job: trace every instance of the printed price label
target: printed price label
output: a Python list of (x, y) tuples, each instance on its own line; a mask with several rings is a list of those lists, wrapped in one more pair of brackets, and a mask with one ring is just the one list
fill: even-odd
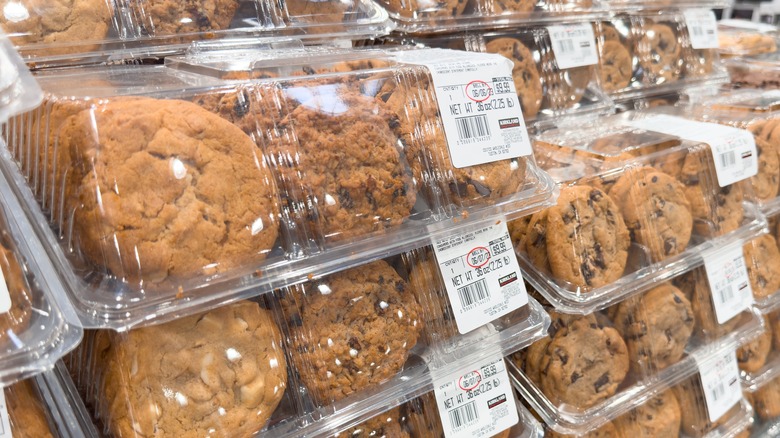
[(434, 249), (441, 273), (445, 283), (450, 303), (453, 309), (459, 332), (465, 334), (506, 314), (527, 304), (529, 300), (505, 222), (501, 223), (482, 227), (473, 231), (444, 238), (435, 242)]
[(719, 48), (717, 21), (715, 14), (712, 10), (706, 9), (688, 9), (683, 12), (689, 32), (689, 38), (694, 49), (715, 49)]
[(8, 312), (11, 308), (11, 301), (7, 283), (4, 277), (2, 269), (0, 269), (0, 314)]
[(456, 378), (448, 377), (434, 382), (434, 391), (445, 437), (490, 437), (517, 424), (519, 419), (511, 385), (503, 358), (499, 356), (485, 360), (484, 365), (470, 368), (464, 368), (455, 373)]
[(581, 23), (569, 25), (551, 26), (547, 27), (556, 61), (560, 69), (566, 69), (583, 66), (598, 64), (598, 55), (596, 50), (595, 37), (593, 29), (589, 23)]
[(727, 352), (718, 352), (716, 358), (708, 360), (699, 360), (698, 363), (701, 382), (705, 397), (709, 419), (714, 423), (742, 399), (742, 393), (738, 367), (735, 352), (731, 350)]
[(777, 27), (769, 24), (737, 19), (725, 19), (720, 21), (720, 24), (728, 27), (744, 29), (753, 30), (763, 33), (774, 32), (778, 30)]
[(749, 131), (712, 123), (698, 122), (672, 116), (661, 115), (631, 122), (632, 126), (676, 136), (686, 139), (707, 143), (711, 148), (719, 186), (723, 187), (756, 175), (758, 171), (757, 151), (754, 137)]
[(10, 420), (4, 391), (0, 387), (0, 438), (12, 438), (12, 432), (10, 424)]
[(710, 288), (711, 296), (718, 323), (723, 324), (749, 307), (753, 301), (753, 297), (741, 243), (737, 243), (704, 256), (704, 264)]
[[(400, 53), (396, 58), (401, 62), (424, 65), (430, 70), (453, 166), (461, 168), (528, 155), (533, 153), (512, 76), (512, 62), (499, 55), (434, 49)], [(429, 59), (439, 59), (433, 63)]]

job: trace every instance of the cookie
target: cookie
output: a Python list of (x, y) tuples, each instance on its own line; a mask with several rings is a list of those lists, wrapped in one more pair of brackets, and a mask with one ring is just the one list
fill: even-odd
[[(582, 66), (563, 69), (557, 69), (546, 77), (545, 81), (546, 91), (543, 98), (542, 107), (554, 110), (563, 110), (574, 107), (581, 101), (592, 79), (595, 75), (595, 71), (593, 66)], [(550, 50), (542, 54), (542, 64), (555, 65), (555, 54)]]
[(630, 84), (633, 74), (633, 65), (632, 56), (628, 49), (623, 44), (618, 41), (609, 39), (601, 47), (598, 68), (598, 73), (603, 90), (609, 93), (617, 91), (626, 88)]
[(415, 438), (425, 438), (429, 437), (434, 438), (443, 437), (444, 433), (441, 421), (439, 417), (435, 395), (430, 392), (408, 402), (404, 405), (409, 433), (409, 435)]
[(78, 181), (78, 198), (80, 206), (74, 212), (75, 245), (95, 267), (107, 269), (110, 273), (136, 287), (152, 290), (163, 284), (170, 285), (193, 276), (227, 271), (238, 266), (263, 261), (278, 236), (277, 196), (270, 171), (264, 166), (253, 141), (232, 124), (189, 102), (143, 98), (118, 98), (71, 117), (60, 131), (59, 144), (71, 153), (71, 173)]
[(379, 94), (378, 98), (395, 114), (400, 122), (395, 125), (415, 180), (422, 186), (431, 205), (445, 204), (463, 206), (479, 205), (493, 202), (522, 190), (525, 182), (526, 162), (523, 157), (458, 168), (452, 164), (448, 145), (440, 119), (433, 89), (426, 80), (416, 84), (404, 85), (395, 84)]
[(591, 430), (585, 433), (576, 435), (568, 434), (563, 434), (547, 428), (545, 428), (544, 437), (549, 438), (615, 438), (620, 436), (615, 426), (611, 421), (601, 426), (595, 430)]
[(695, 325), (696, 331), (702, 335), (705, 339), (714, 339), (719, 338), (729, 333), (736, 328), (741, 319), (739, 314), (720, 325), (718, 322), (706, 274), (703, 268), (697, 268), (697, 269), (677, 277), (674, 280), (674, 285), (682, 291), (691, 303), (694, 316), (695, 316)]
[(213, 310), (203, 314), (182, 318), (161, 325), (132, 330), (124, 334), (115, 335), (104, 371), (102, 398), (107, 408), (105, 422), (114, 436), (152, 436), (200, 437), (217, 432), (248, 436), (261, 430), (281, 400), (285, 390), (287, 379), (287, 366), (281, 344), (282, 337), (271, 313), (252, 302), (244, 301)]
[[(25, 339), (24, 333), (29, 327), (35, 311), (35, 303), (39, 300), (33, 293), (18, 256), (6, 246), (0, 244), (0, 265), (11, 303), (8, 311), (0, 315), (0, 346), (4, 346), (9, 352), (21, 348), (17, 343), (19, 338)], [(0, 234), (2, 240), (9, 241), (9, 237), (4, 230)], [(15, 346), (8, 345), (12, 342)]]
[[(15, 44), (22, 46), (38, 44), (44, 47), (35, 54), (46, 55), (60, 55), (93, 51), (101, 46), (97, 43), (107, 37), (114, 12), (110, 8), (111, 3), (104, 0), (18, 0), (13, 2), (4, 2), (4, 13), (0, 15), (0, 26), (8, 34), (19, 34), (12, 39)], [(11, 10), (12, 5), (19, 6), (18, 11), (23, 14), (16, 17)]]
[(713, 71), (713, 67), (717, 54), (716, 49), (690, 49), (691, 54), (686, 65), (686, 75), (692, 77), (701, 77), (709, 75)]
[(739, 404), (734, 406), (716, 421), (710, 421), (706, 406), (706, 402), (699, 376), (694, 377), (686, 380), (674, 387), (672, 390), (677, 399), (680, 406), (682, 407), (680, 429), (682, 436), (705, 436), (714, 430), (723, 422), (731, 418), (740, 408)]
[(507, 37), (500, 37), (487, 42), (485, 46), (486, 52), (499, 54), (511, 60), (513, 64), (512, 74), (524, 118), (531, 119), (537, 115), (541, 107), (543, 94), (542, 82), (540, 77), (539, 68), (536, 64), (531, 50), (518, 39)]
[(395, 408), (371, 418), (353, 427), (335, 434), (330, 437), (335, 438), (365, 438), (386, 437), (409, 438), (410, 434), (403, 428), (401, 414), (399, 408)]
[(637, 41), (636, 50), (640, 65), (650, 76), (653, 82), (668, 82), (677, 79), (680, 74), (680, 67), (682, 46), (676, 33), (668, 24), (650, 24), (643, 27)]
[(762, 386), (752, 393), (748, 393), (748, 397), (758, 417), (764, 420), (769, 420), (780, 416), (780, 378), (775, 378)]
[(468, 0), (443, 0), (435, 2), (427, 0), (382, 0), (391, 15), (397, 15), (417, 19), (427, 18), (434, 19), (440, 19), (450, 17), (456, 17), (463, 14), (468, 4)]
[(627, 251), (630, 243), (628, 231), (615, 202), (601, 190), (584, 185), (562, 188), (557, 204), (547, 210), (547, 253), (551, 271), (555, 277), (586, 289), (603, 286), (621, 278), (626, 265)]
[(46, 407), (41, 397), (33, 386), (30, 380), (25, 380), (4, 388), (5, 401), (10, 425), (10, 434), (15, 438), (53, 438), (53, 434), (48, 421), (46, 413)]
[(496, 15), (504, 13), (521, 14), (525, 15), (533, 11), (537, 0), (482, 0), (477, 7), (478, 9), (483, 10), (487, 13), (492, 15)]
[(514, 248), (520, 248), (528, 230), (528, 227), (532, 219), (532, 215), (528, 215), (522, 217), (518, 219), (507, 222), (507, 225)]
[(637, 438), (674, 437), (679, 436), (681, 420), (681, 409), (677, 399), (671, 389), (650, 399), (645, 403), (614, 420), (615, 429), (620, 433), (615, 436)]
[(239, 0), (143, 0), (130, 3), (130, 11), (133, 15), (136, 22), (145, 34), (153, 36), (176, 35), (227, 29), (239, 5)]
[(526, 253), (532, 264), (545, 273), (550, 273), (551, 270), (548, 258), (547, 247), (547, 240), (548, 210), (543, 210), (532, 215), (526, 230), (525, 238), (520, 244), (521, 249)]
[(638, 297), (629, 299), (620, 304), (613, 319), (616, 327), (625, 340), (628, 349), (631, 366), (634, 371), (640, 374), (662, 370), (680, 361), (683, 356), (685, 348), (692, 335), (695, 321), (691, 304), (681, 291), (669, 283), (665, 283), (650, 290)]
[(411, 261), (412, 267), (409, 272), (409, 284), (426, 317), (425, 335), (431, 345), (440, 343), (459, 334), (454, 314), (449, 302), (447, 291), (440, 274), (440, 270), (432, 253), (428, 251), (415, 251), (413, 256), (406, 254), (415, 260)]
[(352, 7), (352, 2), (344, 2), (336, 0), (284, 0), (287, 12), (290, 17), (294, 19), (301, 17), (311, 17), (317, 20), (321, 20), (324, 22), (338, 22)]
[(777, 147), (763, 138), (754, 135), (758, 157), (758, 173), (749, 179), (756, 197), (760, 200), (767, 201), (774, 199), (778, 194), (780, 187), (780, 157)]
[[(651, 168), (640, 168), (626, 171), (610, 193), (617, 203), (622, 213), (633, 240), (645, 247), (654, 260), (659, 261), (682, 252), (686, 249), (691, 237), (693, 225), (690, 203), (685, 195), (683, 185), (674, 178)], [(625, 196), (617, 195), (625, 192)]]
[(770, 235), (766, 234), (752, 240), (743, 246), (743, 250), (744, 254), (752, 291), (754, 296), (757, 300), (761, 300), (777, 292), (780, 287), (780, 251), (774, 238)]
[(773, 340), (772, 331), (770, 328), (770, 323), (768, 318), (764, 315), (765, 328), (764, 332), (758, 337), (752, 341), (739, 347), (736, 353), (737, 360), (740, 370), (750, 373), (757, 373), (765, 364), (772, 348)]
[(540, 363), (540, 386), (543, 393), (556, 405), (567, 404), (584, 409), (592, 406), (612, 396), (626, 376), (629, 368), (628, 352), (625, 344), (616, 330), (606, 327), (602, 327), (587, 318), (582, 318), (573, 321), (557, 332), (547, 347)]
[(420, 307), (406, 282), (385, 261), (378, 261), (367, 265), (332, 275), (322, 280), (293, 287), (283, 299), (293, 303), (285, 313), (291, 332), (292, 358), (302, 381), (315, 401), (323, 405), (342, 399), (350, 394), (379, 384), (393, 377), (402, 369), (411, 349), (415, 346), (423, 326)]

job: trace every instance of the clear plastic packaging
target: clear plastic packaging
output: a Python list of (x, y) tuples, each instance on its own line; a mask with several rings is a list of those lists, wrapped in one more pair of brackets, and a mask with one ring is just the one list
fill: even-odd
[[(513, 61), (513, 76), (525, 119), (529, 123), (551, 122), (559, 118), (579, 114), (609, 114), (612, 110), (612, 103), (600, 87), (595, 65), (589, 65), (566, 68), (560, 68), (556, 55), (556, 50), (550, 36), (548, 29), (542, 26), (500, 30), (473, 30), (444, 35), (414, 36), (391, 36), (376, 39), (363, 44), (410, 45), (421, 47), (446, 48), (487, 53), (499, 53)], [(592, 40), (589, 47), (595, 48), (596, 41)]]
[(662, 15), (648, 14), (617, 15), (609, 20), (600, 22), (597, 32), (599, 43), (600, 61), (598, 71), (601, 81), (602, 89), (617, 100), (632, 99), (650, 92), (654, 93), (677, 90), (694, 85), (719, 84), (727, 81), (727, 74), (719, 64), (717, 49), (694, 49), (690, 40), (689, 31), (682, 12)]
[(752, 341), (741, 346), (737, 351), (737, 358), (740, 369), (743, 386), (748, 390), (756, 390), (780, 375), (780, 325), (780, 314), (776, 311), (762, 315), (765, 329), (761, 335)]
[[(96, 417), (105, 425), (105, 432), (140, 437), (152, 430), (158, 435), (201, 436), (203, 430), (266, 434), (280, 437), (332, 435), (336, 431), (384, 422), (388, 432), (404, 425), (397, 406), (433, 389), (429, 365), (432, 353), (418, 333), (423, 322), (417, 320), (413, 291), (405, 286), (402, 294), (396, 285), (406, 283), (376, 263), (364, 269), (340, 274), (284, 292), (285, 297), (313, 290), (334, 301), (326, 308), (319, 306), (324, 300), (297, 298), (311, 306), (297, 307), (290, 297), (282, 299), (267, 310), (253, 301), (243, 301), (215, 310), (158, 325), (117, 333), (105, 330), (88, 331), (83, 344), (65, 362), (77, 388)], [(501, 355), (525, 346), (541, 336), (550, 320), (539, 304), (531, 300), (526, 323), (481, 337), (486, 346), (497, 346)], [(485, 347), (476, 349), (462, 348), (458, 353), (459, 363), (473, 363), (484, 359)], [(356, 293), (368, 293), (346, 306), (341, 299), (347, 286)], [(376, 275), (375, 281), (355, 276)], [(361, 280), (353, 285), (344, 285), (346, 280)], [(339, 314), (343, 319), (328, 318), (328, 314)], [(386, 300), (375, 301), (383, 293)], [(511, 337), (512, 330), (523, 332)], [(325, 286), (332, 288), (326, 295)]]
[(576, 123), (546, 132), (536, 137), (534, 146), (537, 162), (559, 182), (561, 192), (556, 205), (509, 224), (518, 257), (529, 282), (557, 308), (569, 313), (588, 314), (700, 264), (704, 254), (732, 243), (742, 243), (765, 227), (765, 221), (752, 203), (754, 199), (750, 184), (743, 181), (720, 187), (717, 180), (710, 147), (706, 144), (629, 126), (630, 121), (644, 118), (653, 112), (629, 112), (613, 117), (599, 119), (598, 126), (572, 128)]
[[(427, 244), (433, 239), (484, 221), (516, 217), (549, 205), (554, 195), (553, 181), (525, 156), (457, 169), (452, 163), (432, 87), (427, 68), (396, 61), (396, 51), (300, 48), (240, 51), (219, 55), (209, 52), (169, 60), (169, 66), (130, 66), (90, 68), (44, 74), (38, 78), (48, 96), (42, 107), (10, 120), (4, 131), (14, 158), (1, 164), (14, 176), (16, 191), (27, 206), (67, 286), (66, 291), (86, 326), (124, 328), (201, 310), (213, 303), (255, 295)], [(468, 56), (447, 50), (448, 56)], [(432, 60), (442, 52), (430, 51)]]
[(729, 73), (732, 86), (739, 88), (758, 88), (768, 90), (773, 90), (780, 89), (780, 53), (775, 52), (767, 54), (750, 57), (740, 57), (726, 60), (725, 65)]
[(769, 379), (757, 387), (751, 388), (747, 388), (745, 392), (745, 396), (752, 406), (758, 419), (765, 422), (771, 422), (780, 416), (780, 376), (773, 379)]
[(58, 361), (53, 370), (40, 374), (34, 378), (38, 389), (43, 396), (51, 412), (57, 412), (54, 419), (60, 438), (99, 438), (100, 436), (91, 416), (87, 410), (82, 398), (78, 393), (72, 380), (65, 366), (62, 361)]
[(6, 36), (0, 31), (0, 79), (0, 123), (4, 123), (8, 118), (31, 109), (39, 105), (43, 96), (42, 92), (22, 60), (16, 52)]
[(70, 65), (168, 55), (182, 51), (193, 41), (223, 39), (241, 37), (277, 37), (320, 38), (338, 36), (353, 38), (387, 33), (393, 28), (386, 12), (371, 0), (320, 1), (302, 0), (267, 1), (263, 0), (197, 0), (185, 2), (164, 0), (76, 0), (63, 3), (56, 3), (34, 0), (16, 0), (4, 3), (3, 11), (0, 15), (0, 28), (6, 32), (26, 60), (38, 67), (53, 65)]
[[(716, 352), (733, 351), (740, 345), (756, 338), (763, 330), (760, 314), (755, 310), (748, 308), (721, 327), (715, 320), (710, 306), (711, 296), (700, 297), (701, 289), (692, 290), (680, 283), (690, 283), (690, 278), (678, 277), (672, 281), (658, 284), (650, 290), (598, 312), (587, 315), (569, 315), (551, 311), (552, 323), (547, 337), (509, 357), (510, 373), (519, 391), (548, 424), (561, 433), (581, 433), (598, 428), (697, 373), (699, 360)], [(694, 408), (692, 403), (681, 402), (681, 406)], [(694, 436), (702, 436), (692, 428), (689, 433)]]
[(646, 0), (604, 0), (603, 2), (606, 6), (624, 11), (630, 11), (635, 10), (639, 11), (675, 8), (702, 8), (715, 9), (728, 7), (732, 4), (727, 0), (688, 0), (678, 1), (664, 0), (660, 1)]
[(718, 31), (720, 56), (726, 58), (752, 56), (769, 53), (773, 53), (777, 51), (777, 40), (775, 36), (751, 30), (743, 29), (726, 28), (721, 26)]

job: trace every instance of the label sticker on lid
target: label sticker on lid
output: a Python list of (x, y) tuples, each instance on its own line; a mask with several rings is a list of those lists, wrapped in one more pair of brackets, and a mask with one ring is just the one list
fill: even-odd
[(714, 358), (707, 360), (697, 360), (702, 388), (704, 392), (708, 416), (711, 422), (717, 421), (727, 412), (742, 399), (742, 390), (740, 380), (740, 375), (735, 353), (732, 349), (725, 352), (719, 352)]
[(719, 46), (717, 22), (715, 14), (712, 10), (706, 9), (688, 9), (683, 12), (688, 29), (692, 47), (695, 49), (717, 49)]
[(754, 300), (746, 266), (741, 241), (717, 251), (704, 255), (704, 264), (710, 289), (711, 297), (718, 323), (723, 324), (751, 306)]
[(427, 66), (430, 72), (453, 166), (458, 169), (533, 154), (512, 74), (513, 62), (499, 55), (474, 52), (461, 52), (439, 49), (400, 52), (396, 57), (401, 62)]
[(11, 300), (7, 282), (6, 281), (3, 271), (0, 268), (0, 314), (8, 312), (11, 308)]
[(559, 69), (565, 69), (598, 64), (598, 55), (596, 50), (595, 37), (591, 23), (580, 23), (578, 24), (551, 26), (547, 27), (548, 32), (557, 64)]
[(12, 433), (8, 411), (8, 408), (5, 395), (5, 391), (0, 388), (0, 438), (12, 438)]

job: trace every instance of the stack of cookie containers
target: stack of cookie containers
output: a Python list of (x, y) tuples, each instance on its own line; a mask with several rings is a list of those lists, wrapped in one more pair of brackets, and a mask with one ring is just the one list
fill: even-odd
[[(40, 73), (37, 78), (48, 95), (42, 107), (9, 121), (6, 131), (14, 161), (6, 161), (26, 204), (39, 214), (39, 232), (48, 235), (64, 276), (75, 279), (69, 295), (86, 324), (130, 330), (123, 334), (94, 330), (67, 363), (76, 385), (108, 434), (167, 429), (196, 435), (209, 428), (230, 428), (233, 421), (243, 424), (237, 433), (255, 433), (268, 424), (267, 434), (289, 436), (351, 426), (431, 388), (427, 366), (443, 350), (466, 363), (484, 355), (484, 346), (499, 347), (499, 357), (526, 345), (541, 334), (549, 319), (533, 299), (526, 302), (517, 271), (500, 319), (484, 330), (458, 330), (451, 319), (436, 319), (450, 304), (426, 290), (417, 290), (402, 257), (388, 256), (481, 223), (488, 228), (551, 203), (554, 195), (553, 182), (528, 159), (513, 158), (468, 168), (468, 174), (436, 167), (451, 166), (433, 96), (418, 84), (429, 80), (426, 69), (404, 61), (409, 51), (298, 48), (296, 53), (207, 54), (170, 58), (166, 66), (93, 67)], [(176, 180), (189, 184), (201, 180), (209, 193), (173, 193), (177, 208), (198, 213), (166, 212), (167, 194), (149, 204), (149, 194)], [(225, 157), (218, 138), (208, 141), (211, 151), (186, 149), (196, 116), (213, 125), (201, 135), (208, 137), (231, 135), (231, 158)], [(220, 252), (210, 253), (209, 240), (189, 234), (185, 224), (208, 219), (209, 234), (234, 224)], [(224, 401), (221, 407), (233, 420), (222, 420), (218, 411), (188, 424), (172, 423), (210, 405), (202, 405), (203, 390)], [(328, 169), (341, 152), (336, 136), (348, 136), (361, 163), (351, 169)], [(255, 211), (228, 217), (207, 200), (234, 198)], [(94, 162), (81, 153), (121, 154), (142, 147), (123, 161)], [(177, 132), (164, 140), (169, 152), (155, 150), (158, 141), (141, 133), (149, 126), (156, 132)], [(143, 168), (159, 167), (161, 180), (138, 181), (134, 161)], [(174, 400), (156, 389), (174, 375), (180, 376)], [(156, 356), (178, 350), (179, 356), (165, 359), (170, 366), (137, 370), (135, 364), (159, 364)], [(135, 232), (166, 232), (183, 250)], [(223, 380), (224, 373), (237, 373), (235, 361), (246, 367), (233, 387)], [(272, 291), (273, 295), (216, 308), (221, 303)], [(233, 390), (257, 414), (248, 423), (245, 408), (232, 399)], [(152, 98), (137, 95), (147, 81), (157, 84)], [(196, 169), (203, 153), (216, 170)], [(439, 275), (425, 266), (415, 272), (426, 279)], [(457, 52), (426, 51), (427, 56), (463, 56)], [(505, 258), (511, 256), (508, 232), (503, 234)], [(144, 416), (149, 402), (161, 410), (152, 417)], [(258, 243), (245, 249), (240, 242), (251, 235)], [(485, 62), (508, 64), (502, 57), (484, 56)], [(193, 362), (195, 350), (208, 347), (200, 353), (206, 360)], [(84, 180), (92, 173), (111, 183)], [(145, 327), (155, 315), (164, 324)], [(416, 114), (430, 114), (418, 128)], [(117, 139), (89, 145), (93, 138)], [(158, 215), (132, 211), (149, 207)], [(149, 387), (150, 397), (133, 391)], [(160, 229), (155, 220), (173, 221)], [(434, 326), (453, 335), (438, 336)]]
[(759, 25), (759, 29), (750, 29), (720, 28), (721, 42), (721, 56), (725, 58), (725, 65), (728, 70), (732, 86), (736, 88), (743, 88), (776, 89), (780, 88), (777, 78), (780, 61), (777, 50), (778, 30), (775, 26), (767, 25)]
[[(59, 300), (58, 296), (63, 286), (58, 278), (51, 276), (51, 264), (41, 252), (41, 242), (30, 233), (31, 227), (3, 176), (0, 197), (0, 304), (2, 332), (0, 339), (0, 382), (4, 388), (0, 395), (0, 419), (4, 433), (20, 436), (79, 436), (72, 433), (68, 422), (63, 419), (74, 415), (75, 410), (67, 405), (58, 406), (52, 398), (47, 398), (41, 389), (44, 375), (50, 375), (57, 360), (75, 347), (81, 339), (83, 333), (66, 301)], [(0, 102), (0, 120), (5, 120), (39, 105), (42, 95), (41, 90), (22, 61), (12, 47), (5, 35), (0, 32)], [(56, 384), (51, 386), (56, 390), (62, 387)]]

